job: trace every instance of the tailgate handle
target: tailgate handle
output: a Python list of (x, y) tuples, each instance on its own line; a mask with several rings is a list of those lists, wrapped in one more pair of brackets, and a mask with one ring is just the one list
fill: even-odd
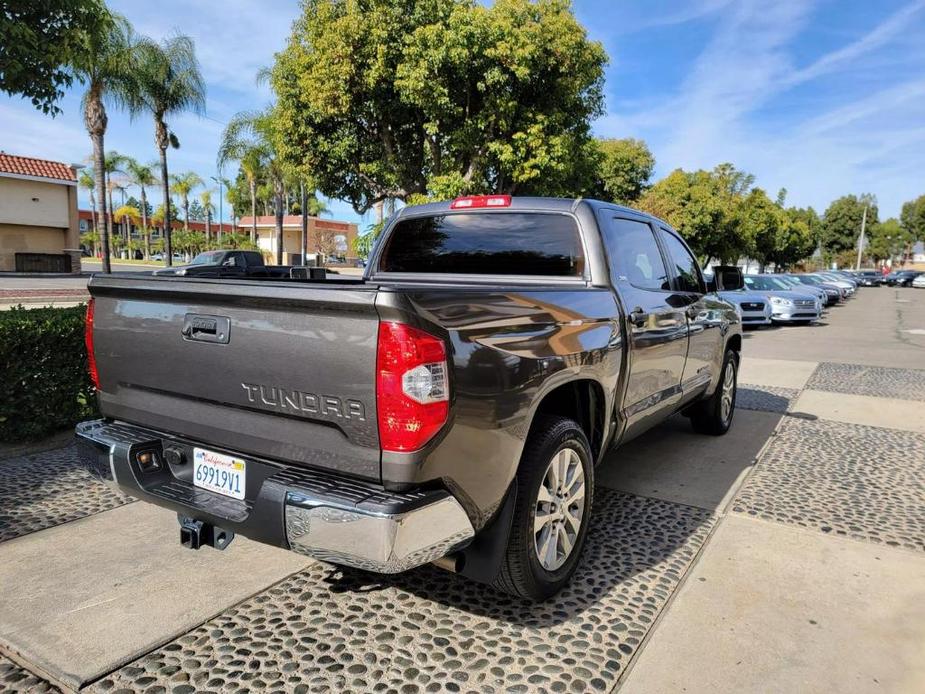
[(224, 344), (228, 344), (230, 337), (230, 318), (219, 316), (187, 313), (184, 318), (184, 322), (181, 331), (184, 340)]

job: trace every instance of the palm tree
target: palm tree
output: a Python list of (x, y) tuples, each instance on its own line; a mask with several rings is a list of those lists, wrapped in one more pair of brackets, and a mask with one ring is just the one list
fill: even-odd
[(124, 231), (124, 244), (123, 248), (129, 252), (129, 257), (134, 249), (132, 246), (131, 234), (129, 228), (130, 223), (136, 226), (140, 223), (141, 214), (138, 208), (127, 204), (119, 207), (113, 213), (113, 218), (120, 221)]
[(148, 259), (150, 255), (150, 232), (148, 225), (146, 187), (156, 185), (157, 181), (154, 171), (156, 164), (143, 164), (130, 157), (125, 157), (124, 165), (125, 171), (129, 178), (130, 183), (140, 189), (140, 204), (141, 222), (144, 238), (144, 259)]
[(104, 102), (119, 105), (128, 103), (132, 100), (136, 85), (133, 78), (138, 41), (129, 22), (122, 17), (107, 11), (104, 16), (91, 31), (87, 31), (79, 36), (79, 44), (71, 52), (71, 68), (74, 74), (87, 88), (82, 100), (85, 125), (92, 141), (96, 196), (99, 206), (99, 216), (103, 221), (102, 243), (103, 247), (103, 272), (110, 272), (110, 242), (111, 220), (107, 215), (105, 170), (104, 141), (108, 120)]
[[(220, 166), (232, 159), (237, 159), (243, 166), (246, 159), (249, 163), (260, 162), (272, 191), (275, 215), (277, 264), (283, 264), (283, 221), (285, 190), (287, 179), (285, 165), (277, 153), (274, 144), (276, 140), (276, 125), (271, 110), (261, 112), (244, 112), (236, 114), (226, 127), (222, 137), (218, 159)], [(252, 230), (252, 240), (256, 242), (256, 199), (254, 182), (252, 189), (252, 212), (254, 219)]]
[(212, 190), (205, 190), (200, 193), (201, 205), (206, 216), (205, 221), (205, 235), (206, 245), (211, 241), (211, 219), (215, 208), (212, 202)]
[(184, 230), (189, 232), (189, 197), (191, 192), (195, 189), (204, 185), (203, 180), (194, 172), (188, 172), (181, 174), (176, 174), (171, 177), (172, 184), (171, 188), (172, 192), (180, 197), (184, 213)]
[(263, 171), (263, 167), (266, 151), (259, 143), (255, 143), (239, 125), (233, 122), (224, 131), (218, 154), (218, 169), (223, 168), (226, 163), (236, 159), (239, 163), (239, 168), (247, 182), (250, 195), (251, 215), (251, 227), (250, 238), (252, 242), (256, 244), (257, 208), (257, 185)]
[(111, 240), (116, 218), (112, 211), (115, 209), (113, 199), (113, 191), (120, 186), (121, 182), (119, 178), (113, 180), (113, 174), (125, 174), (123, 167), (126, 157), (113, 149), (106, 153), (103, 161), (104, 181), (104, 186), (106, 191), (109, 214), (104, 216), (104, 224), (108, 231)]
[(139, 87), (129, 105), (133, 115), (148, 111), (153, 117), (155, 128), (155, 142), (160, 154), (161, 179), (164, 202), (164, 220), (166, 264), (172, 265), (170, 190), (167, 160), (167, 147), (179, 148), (179, 140), (169, 128), (166, 119), (187, 111), (203, 113), (205, 109), (205, 86), (197, 59), (193, 39), (178, 33), (159, 44), (147, 40), (139, 46), (139, 63), (136, 75)]
[[(91, 206), (92, 224), (92, 231), (96, 232), (98, 223), (96, 198), (95, 195), (95, 179), (93, 174), (87, 169), (82, 169), (78, 179), (78, 186), (87, 190), (89, 194), (89, 198)], [(97, 242), (95, 239), (93, 242), (93, 253), (95, 257), (98, 251)]]

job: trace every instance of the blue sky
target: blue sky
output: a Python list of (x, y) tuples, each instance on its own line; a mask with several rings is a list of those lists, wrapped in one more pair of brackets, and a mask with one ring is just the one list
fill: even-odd
[[(657, 158), (656, 179), (676, 168), (709, 168), (727, 160), (756, 175), (758, 184), (774, 195), (780, 187), (788, 188), (788, 203), (824, 209), (832, 199), (846, 193), (872, 192), (878, 196), (882, 218), (898, 215), (902, 202), (925, 193), (925, 0), (648, 0), (642, 1), (574, 0), (575, 12), (592, 37), (604, 43), (611, 60), (606, 73), (607, 114), (593, 125), (600, 136), (644, 138)], [(170, 153), (172, 172), (194, 169), (205, 178), (215, 173), (215, 152), (223, 125), (237, 111), (265, 106), (272, 97), (267, 88), (255, 86), (253, 75), (283, 46), (298, 9), (296, 0), (160, 0), (156, 3), (110, 0), (110, 6), (129, 17), (138, 31), (158, 38), (178, 29), (194, 37), (208, 87), (207, 118), (184, 115), (171, 124), (181, 139), (181, 149)], [(54, 119), (42, 116), (22, 100), (0, 96), (0, 150), (72, 162), (84, 160), (91, 148), (81, 118), (78, 87), (63, 100), (64, 114)], [(152, 125), (147, 118), (131, 123), (125, 114), (113, 111), (106, 146), (145, 160), (155, 160)], [(346, 204), (331, 201), (334, 217), (365, 223)]]

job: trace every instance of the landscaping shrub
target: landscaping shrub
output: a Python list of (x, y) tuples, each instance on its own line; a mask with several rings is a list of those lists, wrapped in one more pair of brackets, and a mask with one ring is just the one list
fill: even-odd
[(26, 309), (21, 306), (0, 313), (0, 433), (0, 443), (38, 439), (95, 415), (97, 411), (95, 392), (88, 375), (84, 330), (85, 305), (75, 307)]

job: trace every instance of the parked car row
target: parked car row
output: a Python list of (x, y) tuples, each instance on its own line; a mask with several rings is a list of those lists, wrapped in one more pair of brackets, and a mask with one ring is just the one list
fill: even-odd
[(748, 274), (744, 276), (744, 286), (741, 290), (719, 292), (721, 296), (736, 305), (744, 326), (757, 326), (776, 324), (809, 324), (821, 319), (826, 309), (849, 299), (855, 294), (859, 286), (878, 286), (878, 284), (867, 284), (865, 280), (846, 271), (824, 271), (815, 273)]
[(925, 275), (921, 270), (900, 270), (889, 273), (882, 278), (882, 284), (887, 286), (896, 287), (908, 287), (910, 286), (925, 287), (925, 282), (920, 282), (916, 285), (915, 281)]
[[(922, 270), (907, 269), (895, 270), (885, 275), (877, 269), (865, 269), (854, 271), (844, 271), (845, 275), (857, 281), (859, 286), (879, 286), (902, 287), (916, 286), (914, 281), (925, 274)], [(925, 278), (917, 285), (925, 288)]]

